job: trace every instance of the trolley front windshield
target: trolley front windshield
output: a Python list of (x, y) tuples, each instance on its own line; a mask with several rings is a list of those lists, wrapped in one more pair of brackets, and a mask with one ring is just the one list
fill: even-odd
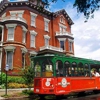
[(45, 57), (41, 58), (43, 57), (36, 59), (34, 61), (35, 66), (34, 64), (35, 76), (36, 77), (53, 77), (54, 72), (53, 71), (53, 67), (54, 69), (52, 61), (50, 58)]

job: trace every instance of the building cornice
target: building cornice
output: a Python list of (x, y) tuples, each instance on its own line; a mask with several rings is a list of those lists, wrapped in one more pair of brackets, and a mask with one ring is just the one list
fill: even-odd
[(13, 9), (18, 10), (24, 8), (24, 10), (27, 9), (25, 10), (29, 9), (31, 12), (35, 12), (36, 14), (40, 14), (46, 18), (49, 19), (53, 19), (57, 17), (58, 15), (63, 14), (68, 21), (68, 22), (70, 25), (75, 24), (73, 22), (65, 10), (63, 9), (53, 13), (47, 10), (40, 6), (35, 5), (33, 2), (29, 1), (24, 1), (14, 2), (10, 2), (6, 0), (3, 0), (0, 4), (0, 15), (1, 15), (9, 9), (10, 11), (10, 9), (13, 10), (11, 9), (15, 10)]

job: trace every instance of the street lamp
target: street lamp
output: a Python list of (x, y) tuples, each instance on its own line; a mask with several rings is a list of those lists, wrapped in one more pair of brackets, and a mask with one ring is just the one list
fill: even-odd
[(5, 68), (6, 74), (6, 88), (5, 95), (7, 95), (7, 73), (9, 70), (9, 65), (7, 63)]

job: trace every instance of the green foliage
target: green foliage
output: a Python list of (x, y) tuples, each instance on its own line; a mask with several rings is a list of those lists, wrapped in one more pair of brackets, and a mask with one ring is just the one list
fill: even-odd
[[(83, 13), (85, 14), (83, 15), (87, 18), (85, 19), (92, 18), (94, 17), (94, 12), (100, 8), (100, 0), (75, 0), (74, 4), (72, 5), (75, 7), (76, 7), (78, 12)], [(48, 8), (50, 5), (50, 3), (56, 3), (58, 0), (37, 0), (37, 6), (40, 6), (41, 2), (42, 1), (46, 8)], [(29, 0), (33, 2), (36, 0)], [(64, 2), (66, 0), (60, 0)]]
[(29, 89), (30, 89), (33, 83), (34, 77), (34, 68), (32, 67), (28, 67), (22, 71), (22, 78), (24, 79), (26, 86), (27, 84)]
[(22, 93), (28, 95), (33, 95), (33, 93), (34, 95), (33, 90), (23, 90)]
[(5, 73), (1, 73), (0, 77), (2, 77), (0, 79), (2, 79), (2, 83), (3, 85), (6, 81), (6, 74)]
[[(8, 83), (12, 82), (19, 83), (25, 83), (24, 79), (21, 77), (9, 76), (7, 76), (7, 81)], [(2, 73), (2, 83), (4, 84), (6, 81), (6, 74), (4, 73)]]
[(7, 82), (9, 83), (13, 83), (11, 82), (15, 83), (19, 83), (24, 84), (25, 82), (23, 78), (21, 77), (9, 76), (8, 77)]
[(84, 15), (86, 18), (87, 19), (91, 17), (92, 19), (94, 17), (94, 13), (97, 9), (98, 11), (100, 7), (100, 0), (75, 0), (74, 7), (76, 7), (78, 12), (83, 13), (84, 13)]

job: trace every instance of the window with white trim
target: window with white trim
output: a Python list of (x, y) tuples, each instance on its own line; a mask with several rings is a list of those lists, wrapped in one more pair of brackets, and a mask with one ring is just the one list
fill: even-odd
[(60, 46), (60, 49), (61, 47), (64, 51), (66, 49), (65, 44), (66, 38), (58, 38)]
[(73, 51), (72, 46), (73, 48), (73, 44), (70, 40), (69, 42), (69, 51), (72, 52)]
[(32, 33), (31, 36), (31, 47), (35, 47), (35, 37)]
[(45, 18), (44, 19), (44, 30), (48, 32), (49, 32), (49, 21), (51, 21)]
[(22, 43), (26, 43), (26, 35), (27, 29), (23, 26), (22, 25), (23, 30), (23, 34)]
[(60, 18), (60, 22), (64, 24), (65, 24), (65, 19), (61, 14)]
[(67, 27), (61, 24), (59, 24), (60, 33), (61, 32), (66, 32), (66, 29)]
[(23, 31), (23, 43), (26, 43), (26, 31)]
[(45, 38), (45, 46), (48, 46), (49, 44), (49, 39)]
[(8, 36), (7, 40), (14, 40), (14, 27), (9, 27), (8, 30)]
[(60, 41), (60, 48), (63, 48), (61, 49), (65, 50), (65, 45), (64, 41)]
[(45, 46), (49, 46), (49, 42), (50, 38), (48, 35), (44, 35), (45, 42)]
[(22, 53), (22, 68), (25, 68), (25, 53)]
[(9, 66), (9, 69), (13, 69), (13, 56), (14, 50), (17, 48), (13, 46), (8, 45), (10, 46), (8, 46), (4, 47), (6, 54), (6, 64), (10, 65)]
[(68, 38), (69, 46), (69, 51), (72, 52), (73, 52), (73, 40), (69, 39)]
[(30, 31), (30, 37), (31, 35), (30, 40), (30, 47), (34, 47), (35, 49), (35, 38), (37, 34), (35, 31)]
[(24, 48), (21, 48), (22, 52), (22, 68), (26, 69), (25, 68), (25, 67), (26, 61), (25, 63), (26, 59), (25, 61), (25, 56), (27, 52), (27, 50), (24, 46)]
[(7, 51), (7, 60), (6, 61), (8, 62), (5, 62), (9, 65), (9, 69), (12, 69), (13, 65), (13, 51)]
[(14, 40), (14, 36), (15, 28), (17, 24), (6, 24), (7, 30), (8, 28), (7, 40), (8, 41), (13, 41)]
[(37, 14), (30, 12), (31, 16), (31, 26), (37, 27), (36, 26), (36, 20)]

